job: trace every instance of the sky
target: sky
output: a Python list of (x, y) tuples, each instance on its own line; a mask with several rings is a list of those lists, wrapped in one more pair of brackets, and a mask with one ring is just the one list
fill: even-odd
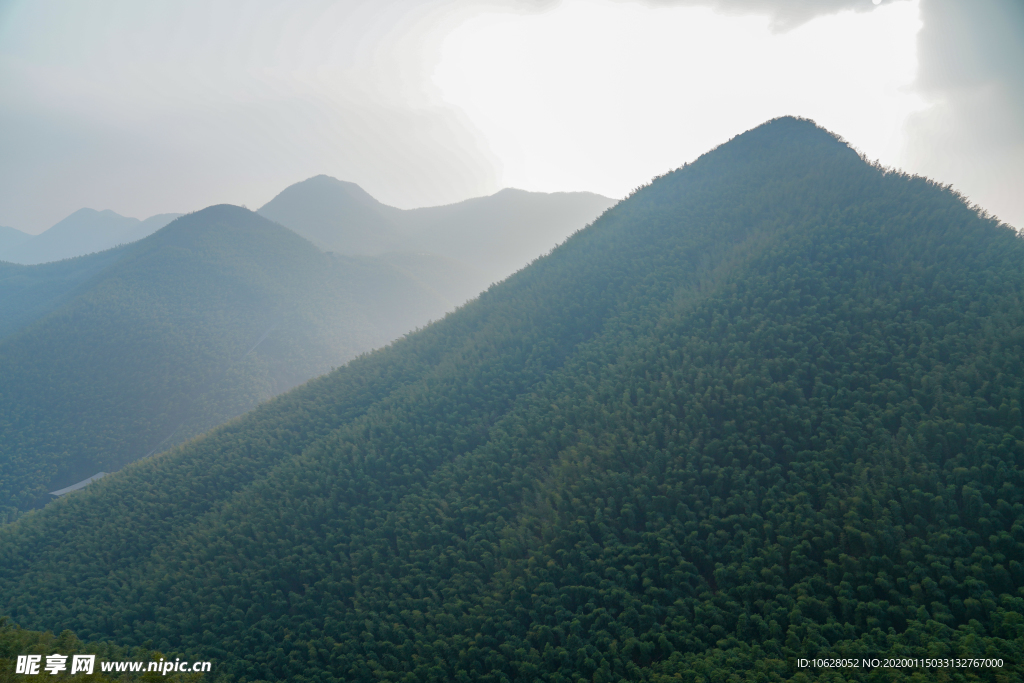
[(0, 0), (0, 224), (38, 234), (82, 206), (139, 218), (227, 202), (257, 208), (292, 183), (322, 173), (357, 183), (383, 203), (406, 208), (450, 203), (512, 187), (541, 192), (590, 190), (616, 198), (770, 118), (787, 114), (806, 117), (839, 134), (872, 160), (951, 185), (988, 212), (1017, 227), (1024, 227), (1024, 8), (1022, 0), (202, 0)]

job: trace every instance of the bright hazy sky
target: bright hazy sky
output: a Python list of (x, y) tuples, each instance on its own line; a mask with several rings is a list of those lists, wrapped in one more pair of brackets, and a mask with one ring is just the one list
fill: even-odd
[(669, 0), (202, 0), (0, 0), (0, 223), (36, 234), (83, 206), (139, 217), (226, 202), (259, 207), (289, 184), (323, 173), (357, 183), (380, 200), (402, 208), (447, 203), (512, 187), (542, 191), (587, 190), (617, 197), (769, 118), (789, 114), (812, 118), (880, 162), (947, 182), (1013, 226), (1024, 226), (1024, 6), (1020, 0)]

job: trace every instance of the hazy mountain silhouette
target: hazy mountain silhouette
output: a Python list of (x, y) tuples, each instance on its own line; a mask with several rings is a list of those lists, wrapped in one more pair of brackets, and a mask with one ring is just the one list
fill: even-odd
[(407, 243), (419, 249), (443, 255), (470, 265), (488, 274), (493, 282), (499, 281), (547, 252), (598, 217), (601, 213), (615, 204), (615, 200), (592, 193), (580, 192), (539, 193), (505, 188), (492, 196), (470, 199), (456, 204), (408, 210), (401, 213), (399, 223)]
[(147, 237), (168, 224), (183, 214), (177, 213), (168, 213), (164, 214), (158, 214), (141, 221), (136, 225), (130, 228), (119, 236), (120, 244), (128, 244)]
[[(46, 501), (45, 493), (101, 471), (109, 472), (151, 452), (161, 450), (242, 413), (274, 395), (443, 315), (451, 303), (400, 269), (381, 261), (326, 254), (290, 230), (239, 207), (217, 206), (182, 217), (151, 236), (125, 247), (63, 262), (31, 266), (0, 264), (0, 292), (22, 325), (0, 340), (0, 454), (0, 513)], [(6, 300), (28, 301), (19, 309)]]
[[(11, 491), (10, 506), (23, 507), (45, 499), (43, 489), (64, 486), (93, 469), (111, 471), (148, 452), (155, 432), (170, 429), (167, 419), (182, 421), (164, 448), (238, 414), (277, 393), (443, 315), (478, 294), (497, 279), (537, 257), (612, 201), (586, 193), (549, 195), (510, 191), (445, 207), (405, 212), (379, 203), (355, 185), (320, 176), (288, 188), (260, 211), (336, 250), (329, 257), (283, 228), (251, 227), (254, 218), (242, 210), (216, 206), (167, 226), (148, 240), (80, 257), (32, 266), (0, 262), (0, 379), (23, 396), (17, 404), (0, 402), (0, 411), (25, 418), (8, 434), (26, 460), (15, 465), (25, 476), (0, 472), (0, 487), (9, 476), (20, 482)], [(201, 337), (222, 363), (229, 344), (244, 344), (254, 332), (224, 311), (228, 301), (260, 300), (268, 284), (257, 275), (235, 284), (216, 273), (254, 249), (272, 262), (275, 242), (291, 239), (306, 244), (306, 266), (293, 259), (288, 281), (306, 284), (289, 290), (287, 307), (279, 301), (272, 306), (308, 317), (288, 329), (309, 331), (276, 367), (254, 370), (231, 388), (196, 389), (195, 377), (218, 372), (210, 354), (190, 345)], [(163, 214), (144, 221), (83, 209), (21, 247), (20, 258), (50, 259), (114, 242), (124, 244), (158, 229), (175, 215)], [(178, 269), (168, 244), (187, 228), (219, 235), (206, 255), (192, 250)], [(137, 337), (136, 358), (166, 358), (127, 378), (129, 364), (118, 364), (127, 339)], [(138, 391), (147, 392), (174, 375), (193, 392), (174, 389), (175, 398), (143, 401)], [(161, 340), (150, 312), (135, 309), (153, 298), (172, 321)], [(258, 356), (273, 348), (284, 327), (262, 342)], [(57, 447), (64, 455), (33, 460), (32, 453)], [(68, 362), (61, 379), (36, 380)], [(68, 395), (63, 384), (72, 377), (82, 393)], [(87, 424), (67, 419), (68, 414), (90, 414)], [(219, 403), (184, 414), (205, 402)], [(160, 292), (151, 291), (156, 281), (164, 283)], [(133, 411), (122, 409), (130, 395)], [(129, 265), (146, 261), (145, 270)], [(324, 272), (323, 257), (333, 266)], [(231, 295), (220, 289), (231, 283)]]
[(447, 302), (451, 310), (477, 295), (495, 281), (488, 273), (458, 260), (428, 252), (401, 251), (388, 253), (374, 258), (395, 268)]
[(381, 204), (355, 184), (320, 175), (289, 187), (259, 210), (260, 214), (292, 229), (327, 250), (350, 255), (377, 255), (403, 251), (402, 261), (451, 297), (454, 303), (462, 303), (493, 283), (501, 280), (549, 250), (593, 220), (616, 201), (588, 192), (547, 194), (506, 189), (491, 196), (471, 199), (452, 205), (403, 210)]
[(320, 175), (290, 186), (261, 208), (258, 213), (291, 229), (325, 250), (347, 255), (377, 255), (400, 248), (401, 243), (397, 229), (391, 218), (396, 210), (380, 203), (354, 183), (340, 181), (325, 175)]
[(83, 207), (44, 232), (3, 251), (0, 256), (3, 260), (28, 265), (52, 262), (106, 250), (118, 245), (133, 242), (154, 232), (181, 214), (161, 214), (142, 221), (136, 218), (124, 217), (110, 210), (98, 211)]
[[(837, 672), (797, 666), (798, 658), (977, 657), (1002, 661), (977, 670), (979, 680), (1012, 680), (1024, 674), (1024, 432), (1021, 403), (1024, 392), (1024, 240), (938, 184), (871, 165), (847, 144), (807, 121), (784, 117), (754, 129), (642, 188), (553, 251), (439, 322), (361, 358), (167, 454), (132, 465), (15, 522), (0, 533), (0, 610), (24, 626), (179, 653), (190, 660), (215, 660), (223, 675), (253, 681), (808, 681)], [(835, 680), (911, 680), (931, 673), (878, 667), (843, 671)]]
[(4, 253), (9, 249), (19, 245), (28, 240), (33, 236), (13, 228), (4, 226), (0, 226), (0, 261), (4, 260)]

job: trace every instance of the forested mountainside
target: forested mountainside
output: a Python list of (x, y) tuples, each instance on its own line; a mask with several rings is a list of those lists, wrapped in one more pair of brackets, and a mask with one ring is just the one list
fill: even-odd
[[(209, 673), (178, 672), (170, 671), (165, 675), (154, 672), (102, 672), (103, 662), (145, 662), (145, 667), (150, 662), (167, 661), (163, 653), (146, 647), (124, 648), (108, 643), (84, 643), (68, 630), (56, 636), (52, 633), (28, 631), (12, 625), (6, 617), (0, 617), (0, 683), (25, 682), (25, 674), (17, 674), (17, 661), (19, 656), (39, 656), (39, 671), (36, 676), (45, 676), (48, 681), (76, 681), (80, 683), (98, 683), (140, 681), (147, 683), (166, 680), (176, 683), (197, 683), (220, 680), (211, 664)], [(74, 655), (94, 655), (93, 672), (90, 676), (81, 671), (71, 674)], [(64, 669), (55, 673), (45, 670), (48, 655), (60, 654), (65, 656)]]
[(61, 305), (68, 302), (80, 288), (87, 286), (91, 278), (112, 264), (124, 254), (124, 248), (116, 248), (85, 256), (40, 265), (28, 266), (0, 261), (0, 339), (34, 322)]
[(0, 516), (10, 519), (20, 511), (50, 501), (49, 492), (166, 448), (247, 411), (262, 401), (444, 314), (450, 304), (386, 263), (328, 255), (293, 233), (241, 207), (216, 206), (182, 218), (150, 237), (125, 248), (63, 262), (30, 267), (0, 264), (0, 287), (28, 309), (6, 302), (1, 306), (37, 320), (0, 340)]
[(182, 214), (159, 214), (144, 220), (122, 216), (110, 210), (98, 211), (83, 207), (39, 235), (35, 235), (5, 248), (0, 245), (0, 260), (27, 265), (53, 262), (103, 251), (144, 238), (171, 222)]
[(458, 305), (540, 257), (615, 204), (615, 200), (588, 192), (544, 193), (505, 189), (495, 194), (449, 205), (403, 210), (382, 204), (355, 184), (320, 175), (292, 185), (260, 209), (259, 213), (293, 230), (323, 248), (343, 254), (383, 256), (387, 260), (403, 264), (437, 291), (442, 291)]
[[(941, 185), (867, 165), (850, 147), (809, 122), (784, 117), (752, 130), (637, 192), (551, 253), (436, 324), (321, 377), (188, 444), (133, 465), (0, 530), (0, 610), (26, 629), (74, 629), (79, 637), (217, 660), (237, 681), (560, 681), (867, 680), (1020, 680), (1024, 656), (1024, 431), (1021, 424), (1024, 244), (1014, 231), (985, 217)], [(799, 656), (1001, 658), (1001, 668), (821, 672), (797, 669)]]

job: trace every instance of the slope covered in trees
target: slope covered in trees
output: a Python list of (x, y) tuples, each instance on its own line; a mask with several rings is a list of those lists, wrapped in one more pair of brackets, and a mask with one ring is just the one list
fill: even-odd
[[(151, 683), (159, 681), (169, 681), (175, 683), (200, 683), (224, 679), (217, 676), (211, 664), (209, 673), (178, 672), (169, 671), (165, 674), (156, 671), (130, 672), (103, 671), (103, 663), (113, 663), (143, 662), (146, 669), (150, 662), (162, 663), (167, 660), (163, 653), (144, 647), (124, 648), (108, 643), (84, 643), (68, 630), (56, 635), (51, 633), (30, 631), (13, 626), (6, 618), (0, 617), (0, 683), (24, 682), (27, 674), (17, 672), (17, 661), (20, 656), (37, 656), (39, 664), (37, 676), (44, 676), (51, 681), (87, 683), (108, 683), (113, 681)], [(94, 657), (92, 674), (88, 674), (83, 671), (72, 672), (74, 655), (90, 655)], [(63, 655), (66, 659), (61, 663), (64, 669), (46, 670), (47, 658), (53, 654)]]
[(997, 668), (938, 667), (948, 680), (1019, 680), (1024, 662), (1024, 435), (1019, 408), (1024, 381), (1023, 243), (1013, 231), (977, 213), (947, 188), (868, 165), (843, 143), (806, 121), (785, 118), (766, 123), (640, 190), (553, 252), (442, 321), (322, 377), (195, 441), (140, 463), (0, 530), (0, 609), (27, 628), (75, 629), (80, 637), (216, 659), (239, 681), (543, 681), (873, 680), (926, 680), (936, 674), (926, 668), (827, 671), (799, 670), (798, 657), (974, 657), (1001, 661)]
[(0, 289), (11, 296), (0, 307), (19, 328), (0, 340), (0, 514), (7, 516), (49, 500), (48, 493), (103, 471), (112, 472), (128, 462), (173, 445), (248, 410), (260, 402), (440, 316), (449, 308), (449, 303), (387, 264), (324, 254), (301, 237), (244, 209), (219, 205), (180, 219), (151, 237), (121, 249), (41, 266), (0, 265)]
[(74, 297), (80, 288), (87, 287), (92, 278), (119, 259), (125, 252), (124, 248), (116, 248), (89, 255), (40, 265), (28, 266), (0, 261), (0, 339), (34, 322)]

